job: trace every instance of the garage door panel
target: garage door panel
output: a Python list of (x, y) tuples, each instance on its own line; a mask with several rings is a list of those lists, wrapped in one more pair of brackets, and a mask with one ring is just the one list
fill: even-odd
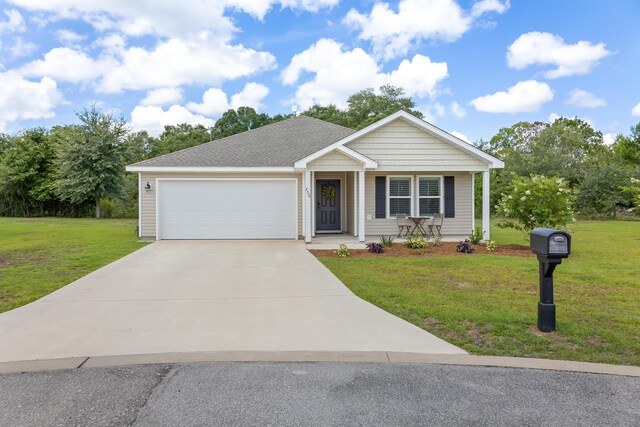
[(158, 221), (160, 239), (258, 239), (297, 238), (296, 190), (297, 184), (295, 180), (251, 180), (171, 181), (160, 181), (159, 188)]

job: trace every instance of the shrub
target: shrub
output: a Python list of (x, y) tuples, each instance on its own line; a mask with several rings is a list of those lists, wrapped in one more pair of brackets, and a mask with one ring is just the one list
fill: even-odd
[(492, 240), (492, 241), (487, 242), (486, 247), (487, 251), (493, 252), (495, 251), (497, 247), (496, 242)]
[(338, 256), (341, 257), (348, 257), (350, 254), (348, 248), (346, 244), (340, 244), (338, 250), (335, 251)]
[(422, 236), (408, 235), (404, 243), (405, 246), (412, 249), (422, 249), (427, 247), (428, 246), (428, 242)]
[(442, 245), (442, 237), (438, 236), (437, 236), (432, 239), (432, 241), (433, 245), (439, 247)]
[(381, 235), (380, 238), (380, 243), (385, 247), (390, 247), (393, 245), (395, 237), (394, 239), (394, 237), (390, 235), (390, 236)]
[(469, 241), (473, 244), (478, 244), (483, 239), (484, 233), (481, 228), (482, 227), (476, 227), (471, 233), (469, 237)]
[(384, 247), (382, 244), (374, 242), (371, 242), (366, 245), (369, 251), (370, 252), (374, 253), (381, 254), (384, 252)]
[(471, 246), (470, 241), (467, 239), (463, 241), (460, 241), (456, 246), (456, 252), (466, 253), (469, 254), (475, 252), (475, 249)]
[(566, 230), (568, 225), (573, 219), (572, 205), (575, 198), (566, 181), (561, 178), (549, 178), (539, 175), (535, 175), (531, 177), (524, 177), (514, 176), (510, 187), (509, 194), (503, 193), (500, 201), (496, 207), (497, 215), (505, 218), (497, 222), (497, 226), (501, 228), (512, 228), (522, 232), (527, 241), (529, 237), (529, 233), (533, 228), (544, 227)]
[(634, 211), (640, 213), (640, 179), (630, 178), (631, 185), (622, 187), (621, 188), (624, 192), (630, 194), (633, 199), (634, 208), (631, 209)]

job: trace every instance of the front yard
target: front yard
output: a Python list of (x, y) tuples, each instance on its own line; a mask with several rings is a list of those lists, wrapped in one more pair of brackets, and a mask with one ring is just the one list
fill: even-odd
[(0, 313), (24, 305), (52, 292), (93, 271), (142, 247), (135, 235), (136, 220), (110, 220), (51, 218), (0, 218)]
[[(475, 354), (532, 357), (640, 365), (640, 221), (580, 221), (574, 225), (572, 256), (556, 269), (555, 280), (558, 331), (551, 334), (540, 333), (536, 327), (538, 292), (538, 264), (535, 257), (523, 256), (488, 255), (483, 247), (473, 254), (418, 257), (395, 257), (378, 256), (362, 258), (319, 257), (321, 261), (358, 296), (447, 340)], [(494, 228), (492, 237), (500, 245), (523, 243), (519, 233)]]

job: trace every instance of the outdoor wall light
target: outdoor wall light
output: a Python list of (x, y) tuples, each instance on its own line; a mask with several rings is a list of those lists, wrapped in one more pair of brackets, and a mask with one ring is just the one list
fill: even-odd
[(146, 192), (152, 191), (151, 190), (151, 186), (149, 182), (146, 182), (145, 188), (144, 186)]

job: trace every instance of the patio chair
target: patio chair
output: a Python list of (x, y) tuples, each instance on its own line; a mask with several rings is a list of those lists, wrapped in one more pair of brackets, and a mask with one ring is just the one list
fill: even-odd
[(429, 232), (435, 237), (442, 237), (441, 230), (441, 229), (443, 222), (444, 216), (440, 213), (435, 213), (432, 218), (430, 223), (428, 226)]
[(406, 214), (396, 214), (397, 225), (399, 230), (398, 236), (396, 237), (400, 238), (403, 237), (402, 233), (403, 233), (404, 230), (404, 236), (405, 236), (408, 235), (411, 230), (411, 226), (408, 222)]

